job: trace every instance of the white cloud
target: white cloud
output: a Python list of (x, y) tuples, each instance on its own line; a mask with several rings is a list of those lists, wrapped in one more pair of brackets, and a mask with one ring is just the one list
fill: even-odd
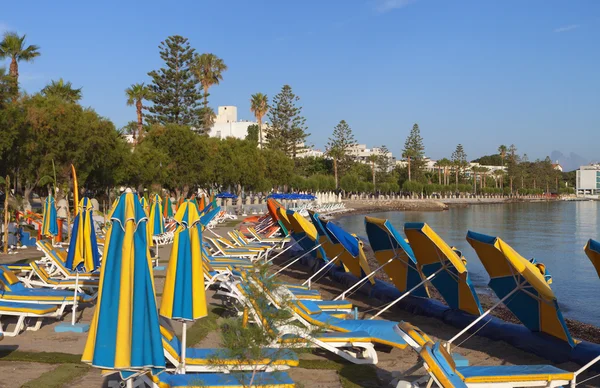
[(560, 33), (570, 31), (578, 28), (581, 26), (578, 24), (571, 24), (573, 25), (569, 25), (557, 28), (553, 31), (556, 33)]
[(377, 12), (384, 13), (391, 11), (395, 9), (399, 9), (407, 6), (417, 1), (418, 0), (377, 0), (375, 4), (375, 9)]

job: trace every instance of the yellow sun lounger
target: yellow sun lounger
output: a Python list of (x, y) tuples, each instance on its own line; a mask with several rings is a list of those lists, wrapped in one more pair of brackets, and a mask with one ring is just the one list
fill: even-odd
[(74, 279), (54, 278), (48, 273), (44, 267), (34, 262), (30, 263), (32, 270), (27, 277), (18, 278), (23, 281), (23, 283), (29, 287), (39, 286), (37, 287), (47, 287), (55, 289), (69, 289), (73, 290), (76, 288), (82, 293), (86, 291), (95, 292), (99, 285), (99, 279), (85, 279), (87, 278)]
[[(58, 311), (58, 306), (54, 304), (41, 304), (25, 303), (9, 301), (0, 301), (0, 333), (5, 336), (17, 336), (21, 331), (26, 330), (36, 331), (40, 329), (44, 318), (53, 317), (53, 318), (60, 317), (60, 313)], [(9, 323), (1, 321), (4, 316), (10, 316), (17, 317), (17, 321), (12, 331), (6, 331), (8, 324)], [(29, 322), (36, 322), (32, 325), (29, 325)]]
[(66, 267), (65, 265), (67, 254), (68, 253), (61, 248), (53, 247), (50, 241), (43, 240), (36, 242), (36, 244), (44, 254), (51, 268), (48, 272), (51, 276), (57, 275), (66, 279), (75, 279), (77, 275), (81, 279), (99, 279), (100, 275), (99, 271), (78, 273)]

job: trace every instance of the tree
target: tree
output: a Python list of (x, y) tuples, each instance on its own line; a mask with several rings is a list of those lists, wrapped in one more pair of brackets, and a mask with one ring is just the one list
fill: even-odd
[[(501, 159), (502, 167), (504, 167), (504, 163), (507, 151), (507, 149), (506, 145), (500, 145), (498, 148), (498, 152)], [(503, 188), (503, 180), (501, 175), (500, 177), (500, 186), (502, 190)]]
[[(200, 118), (201, 122), (201, 127), (206, 134), (208, 132), (214, 121), (214, 111), (208, 109), (208, 104), (209, 88), (220, 83), (223, 79), (222, 73), (227, 70), (227, 67), (222, 59), (211, 53), (204, 53), (200, 55), (196, 54), (193, 59), (190, 68), (198, 82), (200, 83), (203, 90), (203, 105), (202, 114)], [(213, 115), (210, 114), (211, 111)]]
[[(0, 59), (10, 58), (11, 61), (9, 71), (10, 76), (14, 78), (14, 90), (18, 90), (18, 81), (19, 73), (18, 64), (20, 61), (31, 62), (36, 57), (40, 56), (39, 46), (33, 45), (26, 46), (25, 41), (27, 35), (20, 36), (15, 32), (5, 32), (3, 39), (0, 43)], [(12, 99), (16, 101), (16, 93)]]
[(53, 97), (58, 98), (66, 102), (71, 103), (76, 103), (80, 101), (82, 97), (82, 88), (74, 89), (71, 82), (66, 82), (61, 78), (57, 81), (53, 81), (41, 90), (41, 94), (47, 97)]
[(513, 183), (514, 179), (518, 174), (518, 155), (516, 154), (517, 150), (516, 146), (512, 143), (508, 149), (509, 163), (508, 173), (510, 181), (510, 193), (513, 194)]
[[(143, 106), (143, 100), (149, 100), (152, 96), (150, 88), (143, 83), (132, 84), (129, 88), (128, 87), (125, 91), (127, 99), (127, 105), (131, 106), (135, 105), (136, 109), (137, 117), (137, 132), (138, 136), (142, 136), (143, 124), (143, 116), (142, 112)], [(135, 130), (132, 134), (133, 135), (134, 145), (137, 139)]]
[(372, 153), (367, 157), (367, 161), (371, 164), (372, 182), (373, 186), (377, 185), (376, 184), (376, 164), (380, 156)]
[(452, 154), (452, 162), (455, 170), (456, 188), (458, 189), (459, 178), (459, 174), (462, 168), (465, 168), (468, 164), (466, 160), (467, 156), (462, 145), (463, 144), (458, 144), (455, 150)]
[(247, 129), (247, 134), (245, 138), (245, 140), (247, 140), (253, 142), (257, 144), (259, 143), (259, 126), (254, 124), (253, 125), (249, 125)]
[(419, 172), (424, 164), (423, 160), (424, 154), (424, 149), (423, 140), (420, 134), (419, 124), (415, 123), (409, 135), (406, 139), (402, 155), (407, 161), (408, 180), (411, 181), (413, 175), (413, 171)]
[(154, 104), (148, 107), (148, 118), (151, 123), (186, 125), (199, 125), (198, 101), (201, 97), (197, 87), (197, 82), (189, 67), (194, 55), (194, 49), (190, 47), (188, 39), (177, 35), (169, 37), (159, 45), (160, 56), (165, 62), (166, 67), (147, 73), (152, 79), (152, 83), (149, 87), (151, 92), (151, 100)]
[(338, 180), (338, 174), (339, 164), (341, 163), (345, 165), (350, 155), (351, 150), (356, 144), (356, 142), (352, 130), (345, 120), (341, 120), (334, 128), (332, 135), (329, 139), (327, 146), (327, 153), (333, 160), (335, 185), (336, 189), (339, 187)]
[(268, 146), (274, 149), (278, 149), (284, 152), (289, 156), (295, 159), (300, 150), (304, 148), (303, 143), (309, 135), (306, 131), (306, 120), (301, 114), (302, 108), (295, 104), (301, 99), (292, 92), (292, 88), (288, 85), (284, 85), (281, 90), (274, 98), (269, 111), (269, 116), (271, 124), (267, 131)]
[(263, 147), (262, 121), (264, 115), (269, 111), (268, 98), (266, 94), (260, 93), (256, 93), (251, 96), (251, 105), (250, 109), (257, 119), (259, 132), (259, 145), (262, 150)]

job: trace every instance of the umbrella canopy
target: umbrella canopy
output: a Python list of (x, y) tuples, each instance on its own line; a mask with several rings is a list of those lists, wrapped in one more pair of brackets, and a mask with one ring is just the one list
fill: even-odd
[(149, 253), (146, 231), (147, 217), (137, 196), (130, 192), (123, 193), (111, 217), (112, 226), (108, 230), (102, 264), (97, 306), (91, 323), (86, 345), (83, 354), (82, 361), (102, 369), (119, 370), (155, 370), (166, 368), (155, 296), (151, 257)]
[(163, 204), (163, 217), (167, 219), (173, 218), (173, 212), (172, 205), (168, 193), (165, 197)]
[[(369, 242), (374, 252), (374, 255), (380, 265), (385, 265), (384, 270), (396, 288), (402, 293), (410, 290), (424, 280), (418, 266), (416, 258), (411, 247), (388, 220), (372, 217), (365, 217), (365, 228)], [(426, 287), (420, 287), (411, 294), (415, 296), (429, 297)], [(389, 264), (386, 263), (393, 258)]]
[(425, 223), (405, 223), (404, 230), (422, 273), (427, 276), (437, 273), (430, 281), (451, 308), (461, 310), (474, 315), (479, 315), (483, 312), (478, 298), (470, 279), (465, 260)]
[(148, 226), (149, 224), (150, 234), (151, 236), (159, 235), (165, 232), (164, 228), (165, 228), (163, 215), (162, 200), (158, 194), (155, 194), (152, 200), (152, 204), (150, 209)]
[(203, 194), (200, 198), (200, 201), (198, 203), (198, 208), (200, 213), (202, 213), (204, 210), (206, 206), (206, 201), (204, 196)]
[(232, 193), (228, 192), (222, 192), (216, 195), (217, 198), (233, 199), (238, 198), (238, 196)]
[(56, 236), (58, 233), (57, 214), (54, 196), (50, 195), (46, 199), (44, 204), (43, 213), (42, 235), (47, 236)]
[(217, 202), (213, 202), (206, 207), (205, 208), (205, 212), (201, 215), (200, 220), (201, 231), (202, 230), (204, 230), (208, 225), (216, 216), (221, 210), (219, 206), (215, 204)]
[(93, 224), (93, 208), (89, 199), (84, 196), (81, 200), (78, 206), (78, 211), (74, 221), (65, 267), (75, 270), (82, 265), (84, 270), (87, 272), (95, 271), (100, 265), (100, 259), (94, 225)]
[(165, 281), (160, 311), (160, 315), (167, 318), (183, 321), (191, 321), (207, 316), (207, 311), (201, 251), (201, 242), (200, 217), (196, 205), (186, 200), (179, 209), (175, 216), (175, 220), (178, 224), (175, 234)]
[(524, 258), (505, 242), (499, 238), (469, 231), (467, 235), (467, 241), (474, 248), (490, 277), (489, 285), (500, 299), (508, 298), (503, 303), (527, 328), (533, 331), (546, 333), (563, 340), (574, 346), (574, 342), (570, 334), (558, 305), (557, 300), (550, 286), (551, 279), (543, 264), (528, 260)]
[[(306, 251), (309, 251), (319, 245), (320, 245), (316, 228), (307, 220), (297, 212), (289, 210), (287, 212), (287, 218), (294, 233), (303, 236), (308, 237), (300, 242), (300, 246)], [(322, 246), (319, 246), (316, 250), (311, 252), (312, 255), (318, 258), (328, 261), (328, 258), (326, 253)]]
[[(363, 249), (363, 242), (356, 236), (349, 233), (339, 226), (328, 220), (325, 224), (325, 229), (329, 237), (333, 243), (336, 243), (343, 247), (344, 251), (341, 257), (342, 261), (349, 271), (359, 278), (369, 276), (371, 272), (366, 256)], [(375, 284), (375, 280), (372, 276), (370, 280), (372, 284)]]
[(584, 248), (585, 253), (591, 261), (595, 268), (600, 278), (600, 242), (590, 239)]
[(148, 199), (147, 201), (146, 197), (142, 196), (140, 200), (141, 205), (144, 211), (147, 216), (149, 215), (149, 208)]
[(284, 209), (284, 206), (276, 200), (272, 198), (267, 198), (267, 209), (269, 214), (273, 220), (273, 221), (278, 223), (281, 228), (284, 235), (289, 235), (289, 228), (286, 227), (284, 223), (280, 220), (280, 216), (278, 210), (279, 208)]

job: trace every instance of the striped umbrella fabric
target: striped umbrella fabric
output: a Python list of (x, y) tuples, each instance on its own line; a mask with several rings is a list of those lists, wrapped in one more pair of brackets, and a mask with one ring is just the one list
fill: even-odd
[(148, 199), (147, 201), (146, 197), (142, 196), (140, 200), (140, 203), (144, 211), (147, 216), (149, 215), (149, 208)]
[(573, 347), (575, 343), (571, 336), (558, 304), (557, 299), (550, 286), (551, 277), (544, 265), (533, 260), (527, 260), (500, 238), (470, 231), (467, 235), (467, 241), (475, 250), (490, 277), (489, 286), (503, 302), (506, 307), (531, 331), (542, 332), (563, 340)]
[(466, 260), (451, 247), (425, 223), (405, 223), (404, 230), (415, 257), (423, 274), (427, 277), (436, 274), (430, 281), (439, 292), (450, 308), (463, 311), (477, 316), (481, 315), (483, 311), (466, 267)]
[(586, 254), (594, 266), (600, 278), (600, 242), (590, 239), (584, 248)]
[(82, 266), (86, 272), (91, 272), (97, 269), (100, 265), (100, 259), (94, 225), (93, 224), (93, 208), (90, 200), (87, 197), (83, 197), (78, 206), (78, 211), (74, 221), (67, 257), (66, 263), (66, 267), (74, 270)]
[(182, 321), (193, 321), (207, 315), (207, 311), (201, 251), (201, 244), (200, 217), (194, 203), (186, 200), (175, 215), (175, 220), (178, 225), (175, 234), (165, 282), (160, 310), (160, 315), (170, 319)]
[(43, 213), (42, 235), (50, 237), (58, 235), (57, 213), (54, 196), (50, 195), (46, 199), (44, 204)]
[(158, 194), (155, 194), (152, 199), (152, 204), (150, 210), (149, 216), (149, 220), (148, 224), (150, 229), (150, 235), (154, 236), (159, 235), (165, 232), (164, 228), (165, 228), (163, 215), (162, 200)]
[(137, 196), (130, 192), (123, 193), (111, 217), (112, 225), (107, 233), (106, 242), (102, 263), (97, 305), (81, 361), (98, 368), (125, 371), (152, 370), (154, 374), (165, 367), (165, 363), (156, 302), (151, 261), (146, 232), (147, 217)]
[(168, 193), (165, 197), (163, 204), (163, 217), (166, 219), (170, 219), (174, 217), (172, 206)]

